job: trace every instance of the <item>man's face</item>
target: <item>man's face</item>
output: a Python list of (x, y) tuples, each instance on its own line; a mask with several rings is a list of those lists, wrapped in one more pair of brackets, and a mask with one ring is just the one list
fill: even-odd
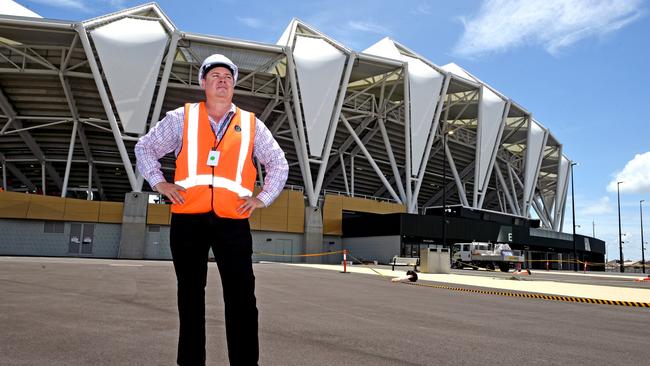
[(224, 99), (228, 101), (232, 101), (234, 90), (234, 81), (230, 70), (224, 67), (219, 66), (210, 70), (205, 76), (203, 87), (205, 91), (207, 99), (217, 98), (218, 99)]

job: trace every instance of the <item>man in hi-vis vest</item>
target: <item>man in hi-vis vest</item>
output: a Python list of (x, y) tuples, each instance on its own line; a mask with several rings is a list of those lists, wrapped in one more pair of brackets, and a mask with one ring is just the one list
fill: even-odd
[[(288, 165), (283, 152), (267, 127), (250, 112), (244, 111), (232, 103), (234, 88), (238, 75), (238, 67), (224, 55), (216, 54), (205, 59), (197, 75), (205, 94), (205, 102), (191, 103), (169, 112), (149, 133), (141, 138), (135, 148), (138, 169), (153, 189), (167, 197), (172, 203), (171, 211), (170, 244), (177, 281), (177, 296), (180, 325), (177, 360), (178, 365), (204, 365), (206, 360), (205, 341), (205, 293), (208, 253), (212, 247), (222, 281), (228, 354), (231, 365), (257, 365), (259, 356), (258, 337), (258, 314), (254, 292), (255, 280), (252, 268), (252, 241), (248, 218), (255, 209), (269, 206), (282, 190), (288, 175)], [(177, 156), (174, 182), (166, 182), (158, 160), (172, 151)], [(253, 160), (254, 156), (265, 168), (266, 174), (261, 192), (254, 198), (253, 193), (257, 171)]]

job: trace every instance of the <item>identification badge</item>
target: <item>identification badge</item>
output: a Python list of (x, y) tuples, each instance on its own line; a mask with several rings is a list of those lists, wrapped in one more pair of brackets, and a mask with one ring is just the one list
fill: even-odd
[(209, 153), (207, 163), (208, 166), (217, 166), (219, 161), (220, 153), (219, 151), (211, 150)]

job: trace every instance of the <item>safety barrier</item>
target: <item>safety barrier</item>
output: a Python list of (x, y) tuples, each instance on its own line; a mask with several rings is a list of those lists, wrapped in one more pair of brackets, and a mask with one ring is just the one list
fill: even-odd
[(330, 255), (336, 254), (340, 254), (344, 253), (344, 249), (339, 251), (334, 251), (318, 253), (302, 254), (280, 254), (276, 253), (260, 252), (255, 252), (254, 250), (253, 254), (260, 255), (270, 256), (287, 257), (314, 257)]

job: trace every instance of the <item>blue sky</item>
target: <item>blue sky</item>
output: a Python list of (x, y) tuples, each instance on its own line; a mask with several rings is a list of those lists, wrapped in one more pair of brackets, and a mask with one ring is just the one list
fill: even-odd
[[(650, 40), (650, 3), (640, 0), (514, 1), (510, 0), (396, 1), (373, 0), (277, 1), (196, 0), (192, 1), (158, 1), (161, 8), (182, 31), (274, 43), (294, 16), (355, 50), (361, 51), (387, 35), (438, 65), (456, 62), (531, 112), (564, 146), (564, 153), (580, 165), (575, 167), (576, 213), (577, 232), (591, 235), (594, 221), (596, 236), (607, 241), (610, 258), (618, 258), (618, 231), (616, 181), (621, 180), (621, 214), (625, 259), (641, 259), (639, 200), (648, 199), (646, 207), (650, 207), (650, 129), (648, 108), (650, 104)], [(69, 20), (84, 20), (144, 2), (126, 0), (95, 1), (90, 0), (22, 0), (18, 2), (44, 17)], [(564, 231), (571, 232), (571, 205), (569, 196)], [(650, 208), (644, 211), (646, 227), (650, 227)], [(650, 241), (650, 230), (646, 230), (645, 241)]]

